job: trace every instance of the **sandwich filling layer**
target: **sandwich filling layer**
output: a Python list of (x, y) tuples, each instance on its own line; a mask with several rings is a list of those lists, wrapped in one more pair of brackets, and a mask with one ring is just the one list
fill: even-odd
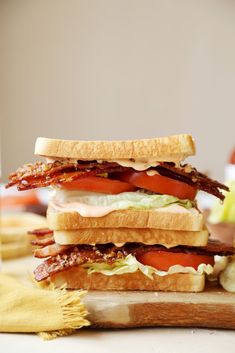
[(84, 217), (101, 217), (118, 210), (135, 209), (143, 210), (156, 209), (160, 212), (162, 208), (166, 208), (170, 212), (198, 212), (194, 208), (195, 202), (188, 200), (181, 200), (176, 197), (168, 195), (153, 194), (149, 194), (142, 192), (125, 192), (115, 195), (100, 193), (81, 191), (64, 190), (56, 189), (52, 198), (51, 204), (55, 210), (62, 212), (77, 212)]
[(73, 246), (65, 245), (65, 246), (53, 243), (51, 245), (43, 246), (41, 241), (44, 237), (53, 239), (53, 232), (44, 230), (44, 233), (34, 233), (40, 241), (33, 244), (40, 244), (40, 248), (35, 250), (35, 257), (47, 258), (42, 264), (38, 266), (34, 272), (36, 280), (40, 281), (45, 279), (56, 273), (63, 271), (75, 266), (81, 266), (86, 269), (88, 273), (98, 272), (107, 275), (115, 275), (140, 271), (150, 278), (152, 278), (153, 273), (163, 276), (174, 273), (211, 274), (213, 271), (214, 259), (214, 255), (226, 256), (235, 253), (235, 248), (229, 247), (219, 243), (210, 242), (207, 246), (198, 248), (196, 247), (178, 246), (168, 249), (161, 245), (146, 245), (138, 243), (127, 243), (120, 247), (116, 246), (111, 243), (102, 245), (98, 244), (94, 246), (90, 245), (81, 245)]
[(157, 162), (155, 167), (148, 168), (144, 171), (137, 171), (131, 167), (122, 166), (115, 162), (103, 161), (100, 163), (97, 161), (83, 161), (79, 160), (74, 163), (65, 160), (49, 163), (43, 163), (39, 162), (34, 165), (30, 164), (24, 166), (9, 176), (9, 182), (7, 187), (16, 185), (19, 190), (25, 190), (33, 188), (49, 186), (53, 185), (71, 190), (84, 190), (101, 192), (113, 194), (118, 194), (125, 191), (146, 190), (156, 193), (175, 196), (181, 199), (187, 199), (194, 200), (197, 190), (202, 190), (212, 194), (223, 200), (224, 196), (220, 189), (225, 190), (229, 190), (226, 186), (209, 178), (192, 167), (187, 168), (187, 165), (176, 166), (173, 162)]

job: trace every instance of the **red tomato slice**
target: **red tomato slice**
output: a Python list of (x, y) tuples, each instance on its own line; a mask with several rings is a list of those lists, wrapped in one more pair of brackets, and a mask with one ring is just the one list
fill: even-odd
[(203, 264), (207, 264), (214, 265), (214, 257), (210, 255), (199, 255), (195, 254), (177, 253), (164, 251), (152, 250), (137, 256), (137, 260), (143, 264), (151, 266), (159, 270), (166, 271), (172, 266), (177, 265), (181, 265), (185, 267), (192, 267), (197, 270), (198, 266), (203, 263)]
[(80, 190), (97, 192), (111, 194), (118, 194), (123, 192), (134, 191), (136, 190), (136, 187), (126, 182), (117, 180), (107, 179), (109, 178), (91, 176), (89, 177), (80, 178), (71, 182), (69, 182), (58, 185), (60, 187), (67, 190)]
[(175, 196), (181, 199), (185, 199), (194, 200), (197, 192), (197, 189), (183, 182), (163, 176), (158, 174), (151, 176), (147, 175), (146, 172), (126, 172), (119, 177), (124, 181), (134, 185), (140, 188), (144, 188), (153, 192)]

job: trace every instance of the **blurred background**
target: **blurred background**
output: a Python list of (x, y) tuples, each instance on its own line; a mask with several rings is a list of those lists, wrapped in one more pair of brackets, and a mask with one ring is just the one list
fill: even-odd
[(197, 154), (192, 163), (203, 171), (209, 171), (211, 176), (223, 180), (224, 166), (235, 143), (235, 63), (235, 2), (214, 0), (197, 1), (187, 0), (57, 0), (0, 0), (1, 30), (0, 81), (2, 153), (2, 175), (5, 182), (9, 172), (26, 162), (34, 161), (33, 155), (35, 139), (39, 136), (74, 139), (109, 139), (146, 138), (181, 133), (192, 133), (197, 145)]

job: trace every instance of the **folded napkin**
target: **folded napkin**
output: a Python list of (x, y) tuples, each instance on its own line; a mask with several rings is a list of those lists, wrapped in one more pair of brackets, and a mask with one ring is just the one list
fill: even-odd
[(0, 274), (0, 332), (37, 332), (45, 339), (50, 339), (59, 336), (68, 335), (74, 330), (90, 324), (86, 318), (87, 312), (84, 305), (81, 300), (86, 291), (68, 291), (64, 289), (49, 290), (30, 287), (25, 286), (13, 277), (4, 274)]

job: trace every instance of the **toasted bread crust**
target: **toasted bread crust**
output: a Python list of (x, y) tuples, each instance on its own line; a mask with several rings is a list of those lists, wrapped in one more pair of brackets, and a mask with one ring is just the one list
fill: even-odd
[(88, 275), (87, 271), (78, 266), (51, 276), (50, 281), (58, 288), (66, 284), (66, 288), (73, 289), (78, 289), (82, 288), (88, 290), (136, 290), (159, 291), (168, 291), (191, 292), (199, 292), (204, 290), (205, 282), (205, 275), (183, 274), (178, 273), (164, 276), (155, 275), (153, 280), (149, 278), (139, 271), (128, 274), (107, 276), (99, 273), (95, 273)]
[(35, 149), (35, 154), (48, 157), (69, 158), (88, 160), (93, 160), (100, 159), (104, 160), (121, 159), (154, 159), (157, 161), (165, 161), (172, 162), (184, 160), (187, 157), (195, 154), (195, 145), (191, 135), (184, 134), (180, 135), (175, 135), (167, 137), (163, 137), (152, 139), (117, 141), (87, 141), (63, 140), (40, 137), (36, 140)]
[(150, 245), (159, 244), (164, 245), (168, 247), (172, 247), (180, 245), (195, 246), (206, 246), (208, 239), (208, 230), (203, 230), (199, 232), (166, 230), (158, 229), (147, 229), (113, 228), (99, 228), (95, 229), (89, 228), (91, 229), (85, 229), (65, 231), (54, 231), (54, 236), (56, 243), (64, 245), (73, 244), (102, 244), (109, 243), (122, 244), (128, 242), (137, 242)]
[(47, 212), (47, 219), (49, 228), (53, 230), (74, 230), (84, 228), (153, 228), (169, 230), (197, 231), (201, 231), (204, 225), (203, 219), (203, 215), (195, 209), (187, 210), (182, 208), (182, 212), (174, 211), (170, 211), (170, 207), (166, 207), (165, 209), (145, 210), (137, 210), (131, 209), (114, 211), (102, 217), (83, 217), (77, 212), (62, 212), (55, 210), (50, 203)]

